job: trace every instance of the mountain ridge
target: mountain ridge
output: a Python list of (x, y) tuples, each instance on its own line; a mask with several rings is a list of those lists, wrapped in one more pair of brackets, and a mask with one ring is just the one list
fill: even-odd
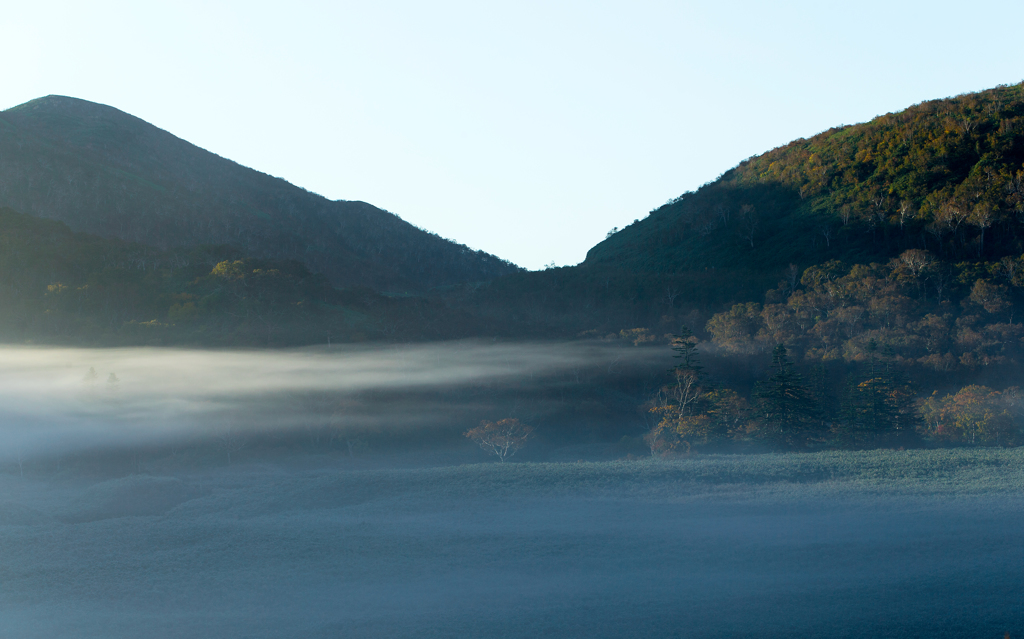
[[(860, 124), (840, 126), (748, 158), (696, 191), (685, 193), (590, 249), (583, 266), (617, 263), (644, 270), (672, 271), (712, 266), (727, 267), (741, 261), (781, 270), (793, 262), (805, 266), (831, 259), (857, 260), (887, 259), (908, 248), (927, 248), (946, 255), (977, 256), (1024, 252), (1024, 224), (1019, 217), (1024, 207), (1024, 90), (1024, 83), (923, 102)], [(988, 228), (1005, 236), (987, 247), (982, 239)]]
[(852, 265), (886, 264), (908, 250), (925, 250), (950, 267), (962, 262), (995, 262), (1024, 255), (1024, 83), (925, 102), (854, 125), (837, 127), (744, 160), (712, 182), (676, 198), (595, 245), (580, 265), (501, 277), (463, 296), (456, 304), (492, 309), (496, 316), (513, 313), (559, 326), (565, 336), (591, 331), (604, 335), (645, 326), (658, 334), (674, 332), (684, 322), (704, 338), (703, 327), (712, 316), (738, 303), (760, 303), (784, 288), (791, 291), (806, 269), (834, 261)]
[(0, 112), (0, 204), (26, 213), (67, 223), (72, 229), (165, 248), (217, 244), (235, 245), (254, 257), (297, 260), (341, 286), (361, 285), (392, 292), (422, 292), (434, 287), (488, 279), (520, 269), (509, 262), (425, 232), (389, 212), (360, 201), (332, 200), (212, 153), (115, 108), (65, 96), (47, 96)]

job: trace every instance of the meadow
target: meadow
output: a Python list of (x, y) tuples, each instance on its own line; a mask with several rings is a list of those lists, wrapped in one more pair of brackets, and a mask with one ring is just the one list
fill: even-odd
[(688, 459), (563, 463), (486, 463), (436, 467), (400, 466), (383, 459), (295, 455), (185, 468), (154, 462), (131, 475), (106, 479), (74, 471), (0, 476), (0, 636), (7, 637), (620, 637), (1000, 637), (1024, 634), (1024, 449), (945, 449), (693, 457)]

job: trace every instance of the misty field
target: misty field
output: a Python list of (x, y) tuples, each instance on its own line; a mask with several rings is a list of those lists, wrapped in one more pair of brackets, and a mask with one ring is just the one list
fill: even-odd
[(49, 477), (0, 476), (0, 632), (1, 637), (731, 637), (1000, 637), (1024, 633), (1024, 450), (940, 450), (703, 457), (686, 460), (551, 464), (483, 464), (435, 468), (356, 467), (346, 458), (295, 459), (181, 472), (172, 469), (97, 481), (66, 473)]

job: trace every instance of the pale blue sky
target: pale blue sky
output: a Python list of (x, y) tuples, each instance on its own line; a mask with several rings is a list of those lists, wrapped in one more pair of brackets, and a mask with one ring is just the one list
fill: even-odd
[(334, 199), (361, 199), (394, 212), (416, 225), (531, 268), (578, 263), (611, 227), (626, 225), (667, 200), (712, 179), (744, 158), (842, 123), (854, 123), (925, 100), (1024, 80), (1024, 3), (978, 0), (973, 3), (869, 1), (847, 4), (811, 2), (516, 2), (109, 2), (34, 2), (5, 7), (0, 17), (0, 52), (5, 62), (0, 91), (0, 109), (48, 94), (68, 95), (116, 106), (209, 150)]

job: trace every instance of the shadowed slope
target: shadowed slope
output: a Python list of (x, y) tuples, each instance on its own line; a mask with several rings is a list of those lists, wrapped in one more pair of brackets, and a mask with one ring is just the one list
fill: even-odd
[(268, 175), (244, 167), (199, 148), (137, 118), (110, 107), (72, 98), (50, 95), (0, 113), (0, 204), (35, 216), (61, 220), (76, 230), (167, 248), (208, 244), (230, 244), (255, 257), (298, 260), (338, 285), (365, 285), (388, 291), (420, 291), (439, 285), (486, 280), (516, 270), (515, 265), (420, 230), (390, 213), (362, 202), (332, 201)]

